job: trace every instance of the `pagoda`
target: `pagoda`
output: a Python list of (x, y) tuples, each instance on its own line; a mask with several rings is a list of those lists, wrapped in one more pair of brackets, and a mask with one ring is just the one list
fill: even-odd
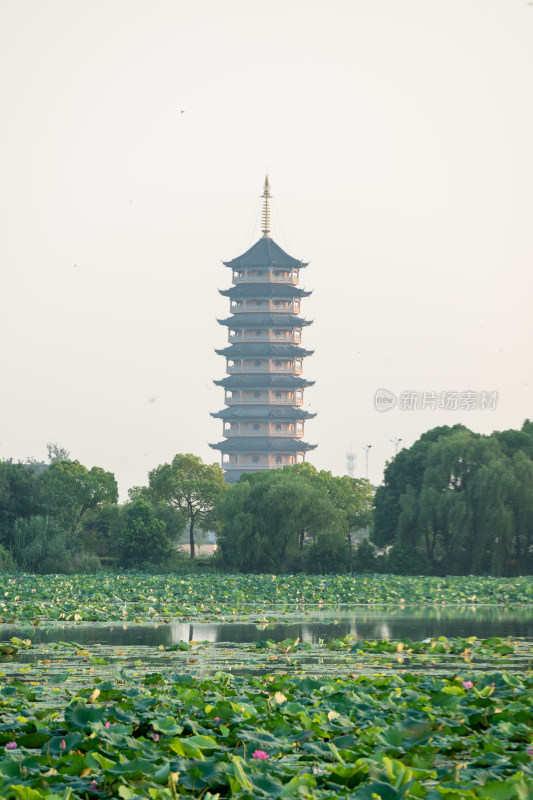
[(213, 382), (225, 388), (225, 409), (211, 415), (222, 420), (224, 441), (209, 446), (221, 451), (226, 480), (232, 484), (245, 472), (278, 468), (304, 461), (306, 452), (317, 447), (303, 441), (305, 421), (317, 415), (303, 410), (304, 389), (315, 382), (302, 378), (303, 359), (313, 352), (301, 347), (302, 329), (312, 322), (299, 316), (301, 299), (312, 294), (299, 287), (300, 271), (308, 265), (290, 256), (271, 238), (270, 188), (268, 175), (264, 184), (262, 212), (262, 237), (243, 255), (223, 264), (232, 270), (233, 287), (219, 292), (230, 300), (230, 317), (217, 321), (228, 330), (228, 346), (215, 351), (226, 358), (227, 377)]

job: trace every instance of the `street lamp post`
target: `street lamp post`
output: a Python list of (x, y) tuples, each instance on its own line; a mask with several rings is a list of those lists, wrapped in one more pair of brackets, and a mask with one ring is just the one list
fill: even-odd
[(389, 441), (394, 445), (395, 449), (395, 456), (396, 456), (398, 452), (398, 448), (399, 444), (402, 440), (403, 439), (399, 437), (395, 437), (395, 439), (390, 439)]
[(369, 451), (373, 445), (369, 444), (363, 447), (363, 451), (365, 452), (366, 475), (366, 479), (368, 480), (368, 461)]

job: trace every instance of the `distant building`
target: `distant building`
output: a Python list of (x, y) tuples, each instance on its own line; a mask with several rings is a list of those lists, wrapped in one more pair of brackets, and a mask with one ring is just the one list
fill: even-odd
[(227, 377), (214, 383), (224, 387), (226, 408), (211, 415), (222, 420), (225, 440), (209, 446), (220, 451), (227, 481), (232, 484), (244, 472), (278, 468), (304, 461), (306, 452), (317, 447), (303, 441), (305, 421), (317, 415), (303, 410), (304, 389), (315, 382), (302, 378), (303, 359), (313, 353), (301, 347), (302, 329), (312, 322), (299, 316), (301, 299), (312, 293), (299, 287), (300, 271), (308, 264), (291, 257), (274, 242), (270, 235), (270, 186), (266, 176), (263, 193), (262, 226), (263, 237), (242, 255), (224, 264), (232, 270), (233, 287), (220, 293), (230, 299), (231, 316), (218, 322), (228, 329), (228, 346), (215, 352), (226, 357)]
[(15, 463), (22, 466), (35, 472), (36, 475), (40, 475), (50, 467), (50, 464), (45, 462), (39, 462), (35, 460), (29, 460), (25, 462), (18, 461), (14, 463), (13, 458), (9, 458), (4, 461), (8, 464), (13, 464)]

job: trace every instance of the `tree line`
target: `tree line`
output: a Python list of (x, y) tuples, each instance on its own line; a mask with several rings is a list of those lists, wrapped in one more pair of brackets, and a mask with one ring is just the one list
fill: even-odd
[[(319, 572), (374, 571), (407, 574), (530, 574), (533, 570), (533, 423), (527, 420), (520, 430), (499, 431), (487, 436), (476, 434), (461, 425), (433, 428), (387, 463), (383, 484), (374, 492), (367, 480), (338, 476), (305, 463), (274, 470), (246, 473), (230, 487), (219, 464), (207, 464), (193, 454), (177, 454), (172, 461), (150, 470), (146, 485), (131, 488), (128, 503), (119, 504), (115, 476), (99, 467), (87, 468), (57, 445), (49, 445), (49, 463), (18, 464), (0, 461), (0, 570), (17, 568), (35, 572), (93, 571), (102, 567), (168, 569), (184, 565), (176, 545), (186, 537), (190, 557), (194, 559), (199, 531), (216, 531), (218, 546), (215, 568), (245, 572)], [(369, 539), (356, 535), (363, 530), (371, 533)]]
[(437, 427), (425, 433), (408, 449), (401, 450), (386, 468), (383, 483), (377, 490), (375, 497), (373, 543), (388, 550), (385, 567), (390, 571), (409, 574), (474, 574), (517, 575), (531, 574), (533, 570), (533, 423), (527, 419), (520, 430), (508, 430), (487, 435), (476, 434), (462, 425)]

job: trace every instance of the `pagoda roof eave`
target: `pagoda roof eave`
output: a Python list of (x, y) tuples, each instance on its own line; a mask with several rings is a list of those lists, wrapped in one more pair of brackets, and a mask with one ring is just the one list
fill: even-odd
[(280, 312), (272, 312), (249, 312), (239, 313), (224, 319), (217, 319), (218, 323), (224, 326), (238, 328), (253, 328), (261, 326), (270, 328), (281, 327), (293, 328), (311, 325), (313, 321), (302, 318), (291, 314)]
[(254, 405), (232, 405), (223, 409), (218, 412), (211, 412), (211, 417), (227, 420), (245, 420), (268, 419), (291, 420), (302, 420), (315, 418), (316, 414), (304, 410), (299, 407), (279, 405)]
[(314, 449), (319, 445), (306, 443), (296, 438), (272, 437), (251, 437), (247, 436), (241, 437), (237, 436), (222, 442), (208, 444), (213, 449), (219, 450), (223, 453), (256, 452), (254, 453), (267, 452), (286, 452), (290, 453), (301, 452), (306, 452)]
[(226, 289), (220, 289), (218, 290), (221, 295), (231, 298), (249, 298), (258, 297), (265, 298), (270, 297), (284, 299), (308, 297), (312, 294), (312, 291), (302, 289), (296, 286), (264, 282), (252, 284), (248, 283), (238, 284)]
[(315, 381), (309, 380), (298, 376), (275, 373), (240, 373), (226, 376), (224, 378), (213, 381), (215, 385), (233, 389), (276, 388), (306, 388), (314, 385)]
[(227, 262), (222, 262), (225, 266), (233, 269), (240, 268), (274, 269), (279, 268), (302, 268), (308, 265), (308, 262), (304, 262), (293, 257), (287, 253), (269, 236), (264, 236), (255, 243), (251, 248), (241, 255)]
[(252, 358), (260, 356), (274, 356), (291, 358), (294, 357), (306, 357), (312, 355), (314, 351), (310, 350), (288, 343), (251, 343), (235, 343), (221, 349), (215, 349), (216, 353), (230, 358), (235, 357), (247, 358)]

